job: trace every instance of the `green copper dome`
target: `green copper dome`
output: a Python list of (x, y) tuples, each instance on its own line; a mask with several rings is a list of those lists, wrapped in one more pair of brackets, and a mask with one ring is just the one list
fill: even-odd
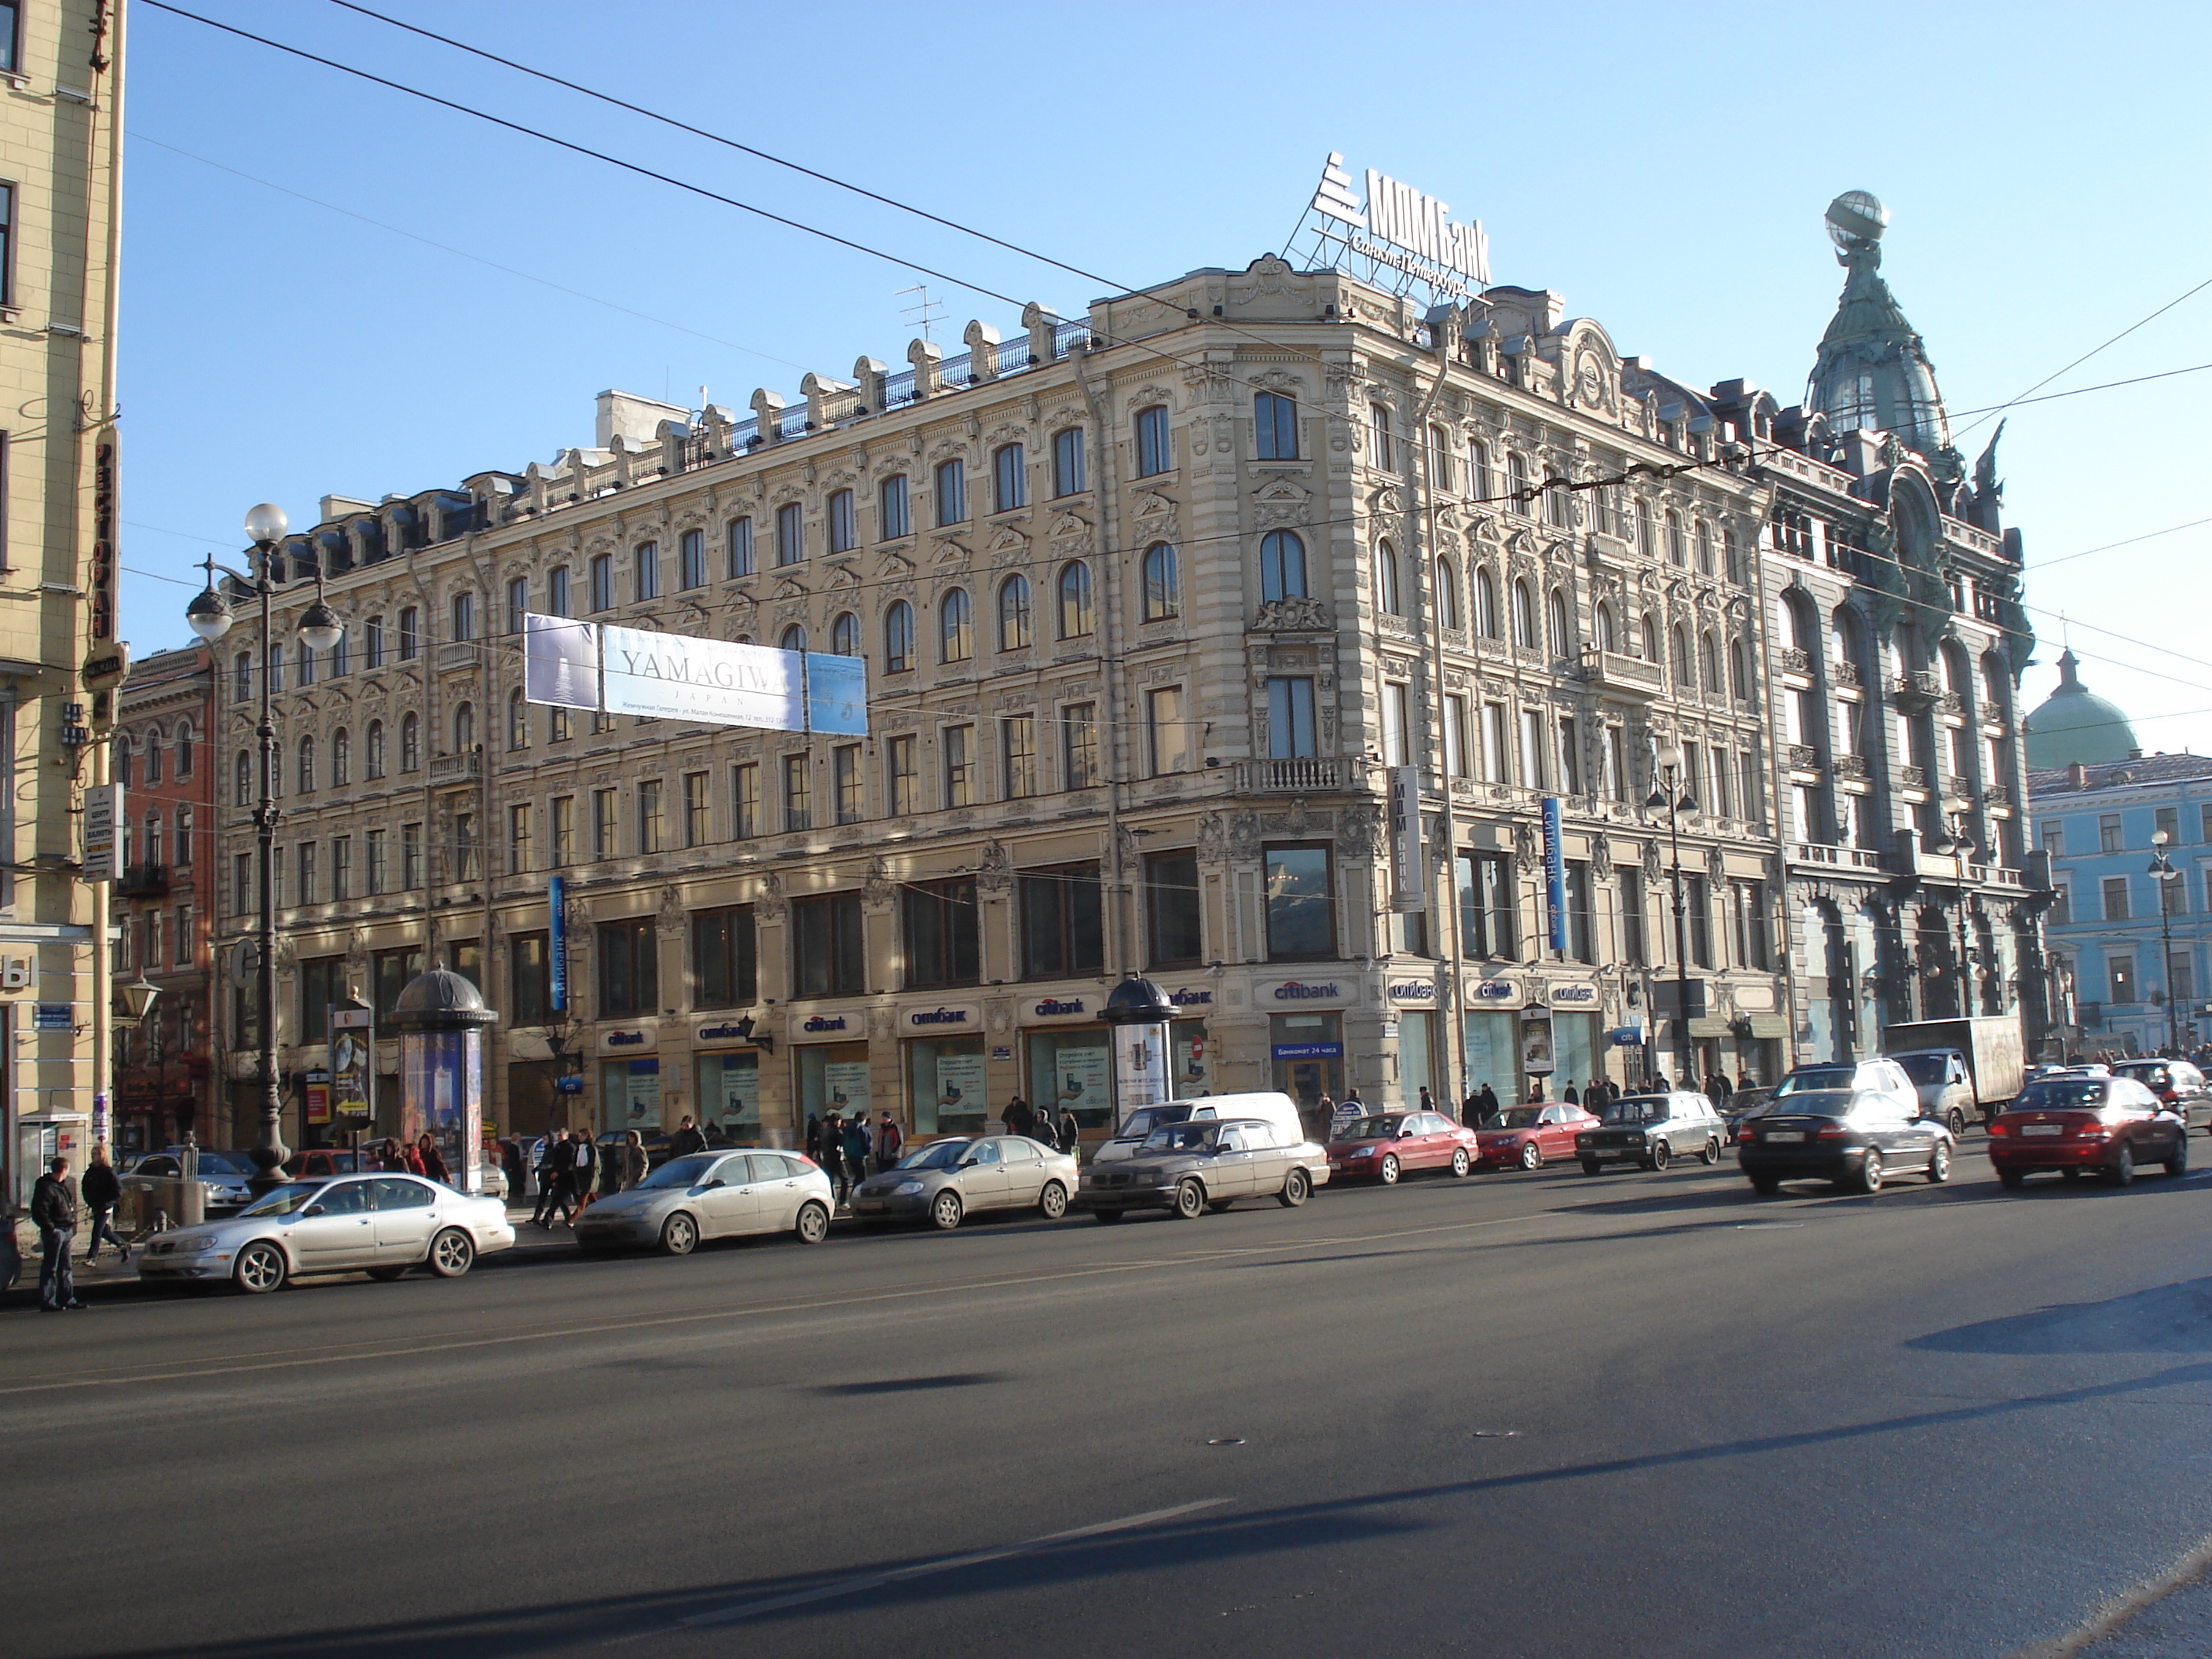
[(2062, 769), (2075, 763), (2093, 765), (2129, 759), (2140, 749), (2126, 714), (2113, 703), (2090, 692), (2077, 678), (2078, 660), (2069, 649), (2059, 658), (2060, 683), (2051, 695), (2029, 715), (2024, 724), (2027, 767), (2032, 771)]

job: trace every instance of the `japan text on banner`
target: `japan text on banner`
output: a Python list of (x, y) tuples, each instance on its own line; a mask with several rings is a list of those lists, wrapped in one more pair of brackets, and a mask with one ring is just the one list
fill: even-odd
[(599, 629), (592, 623), (531, 613), (525, 616), (525, 696), (532, 702), (596, 711), (599, 706)]
[(606, 712), (793, 731), (805, 730), (802, 653), (606, 625), (600, 627), (603, 667), (603, 706)]

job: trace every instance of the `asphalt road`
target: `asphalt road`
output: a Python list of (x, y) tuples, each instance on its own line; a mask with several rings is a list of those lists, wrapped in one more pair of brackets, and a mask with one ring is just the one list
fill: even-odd
[(0, 1315), (0, 1534), (10, 1659), (90, 1656), (808, 1656), (1193, 1653), (1741, 1656), (2008, 1655), (2063, 1635), (2211, 1534), (2212, 1175), (2002, 1194), (1977, 1151), (1943, 1188), (1911, 1182), (1869, 1200), (1808, 1187), (1758, 1201), (1731, 1165), (1587, 1178), (1571, 1170), (1319, 1193), (1302, 1211), (1261, 1205), (1190, 1222), (975, 1221), (960, 1232), (709, 1246), (690, 1259), (489, 1261), (462, 1281), (321, 1282), (268, 1297), (125, 1297), (68, 1317)]

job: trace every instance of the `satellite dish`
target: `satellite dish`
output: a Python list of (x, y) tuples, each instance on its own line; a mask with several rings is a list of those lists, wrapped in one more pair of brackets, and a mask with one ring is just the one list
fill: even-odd
[(1826, 210), (1826, 222), (1830, 236), (1838, 248), (1846, 251), (1878, 242), (1888, 223), (1888, 212), (1876, 197), (1866, 191), (1850, 191), (1836, 197)]

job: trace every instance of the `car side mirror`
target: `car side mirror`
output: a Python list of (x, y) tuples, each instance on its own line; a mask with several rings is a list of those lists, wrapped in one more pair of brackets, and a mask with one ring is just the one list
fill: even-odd
[(329, 1212), (324, 1205), (317, 1204), (309, 1206), (304, 1212), (305, 1218), (313, 1218), (325, 1215)]
[(716, 1177), (709, 1180), (702, 1184), (701, 1190), (710, 1190), (725, 1187), (726, 1183), (722, 1178)]

